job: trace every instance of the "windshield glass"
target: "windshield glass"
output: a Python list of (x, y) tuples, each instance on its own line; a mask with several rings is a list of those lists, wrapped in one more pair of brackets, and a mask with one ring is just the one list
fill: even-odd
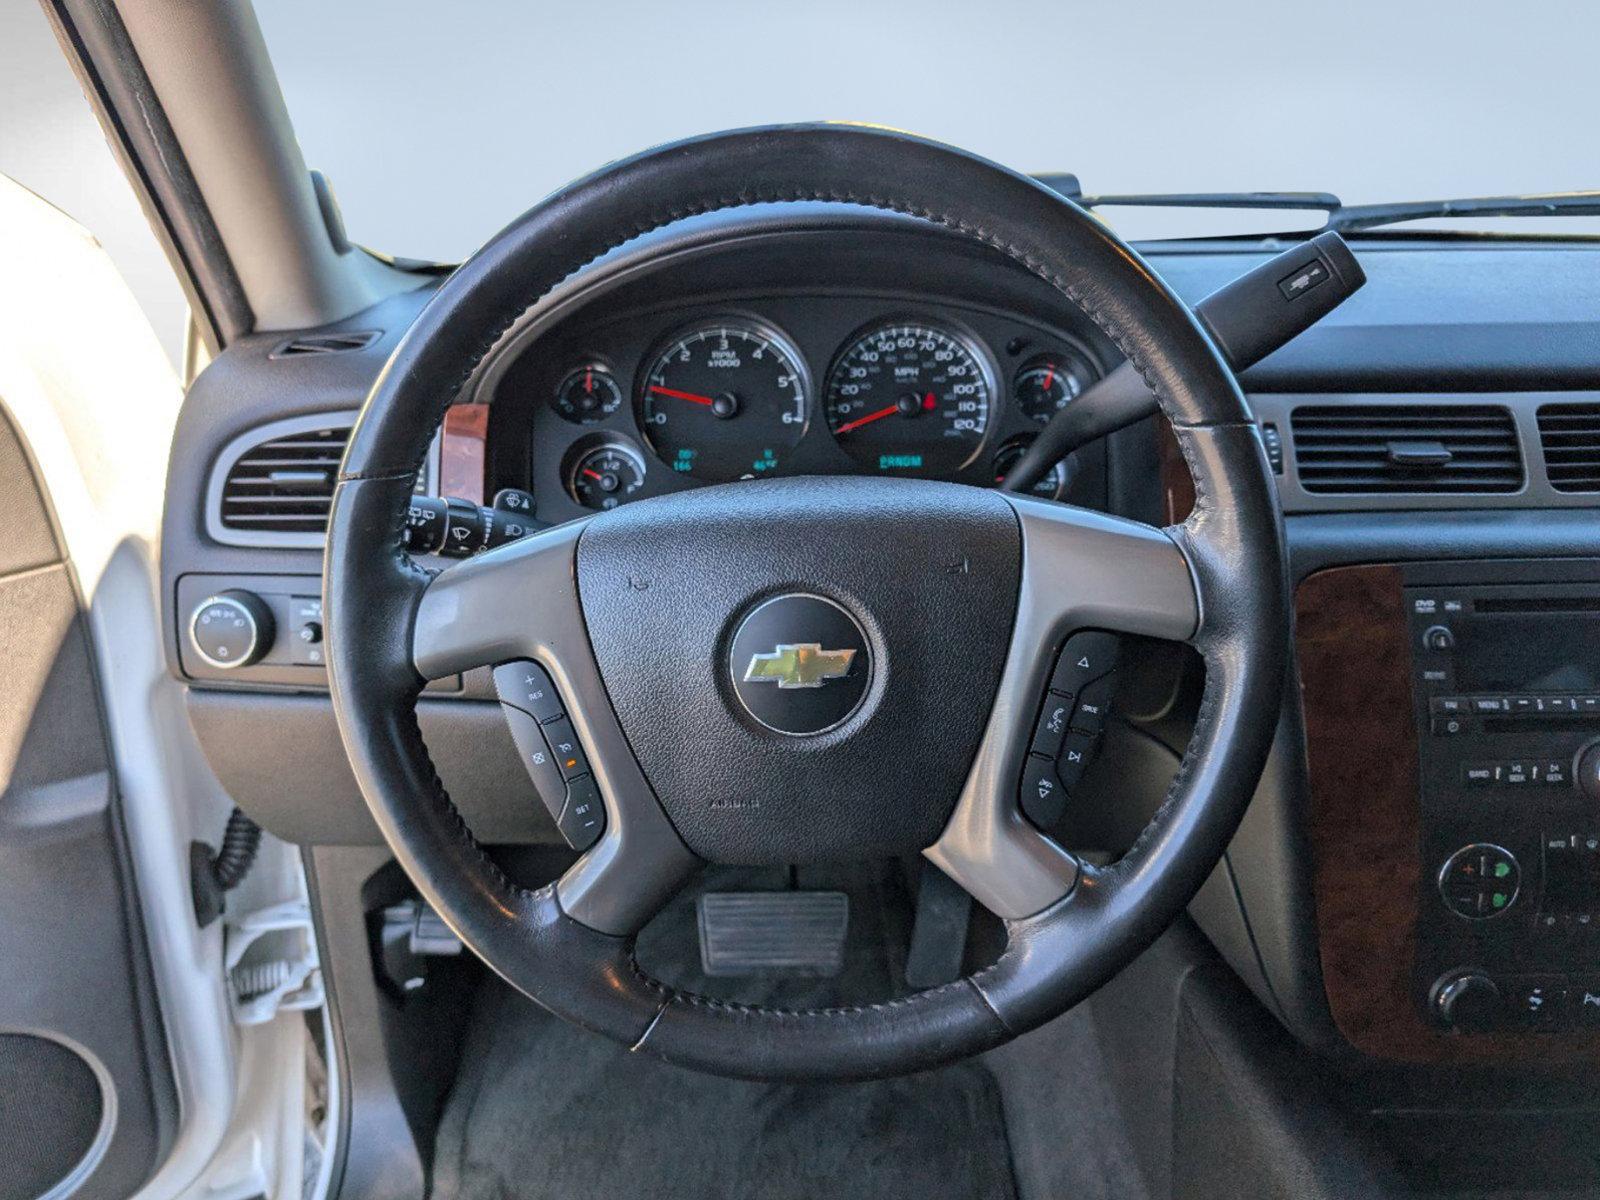
[[(927, 0), (919, 5), (813, 0), (798, 4), (469, 2), (269, 0), (256, 7), (308, 165), (329, 175), (354, 240), (393, 254), (456, 262), (553, 188), (610, 160), (679, 137), (744, 125), (825, 118), (880, 122), (958, 144), (1026, 172), (1075, 172), (1086, 192), (1333, 191), (1347, 203), (1578, 190), (1600, 185), (1591, 157), (1592, 47), (1600, 37), (1600, 7), (1571, 2), (1526, 22), (1474, 1), (1445, 10), (1384, 0), (1349, 0), (1334, 8), (1225, 0), (1101, 6), (1052, 0)], [(1322, 214), (1117, 209), (1104, 214), (1126, 237), (1143, 238), (1318, 228)], [(1600, 228), (1596, 220), (1475, 218), (1432, 226), (1556, 233)]]

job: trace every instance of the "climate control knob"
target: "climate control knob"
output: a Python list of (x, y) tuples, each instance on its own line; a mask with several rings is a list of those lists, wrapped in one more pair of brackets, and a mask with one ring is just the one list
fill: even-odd
[(221, 669), (233, 669), (257, 663), (273, 645), (274, 621), (270, 607), (258, 596), (244, 589), (230, 589), (208, 597), (194, 609), (189, 625), (190, 642), (199, 657), (210, 666)]
[(1494, 1027), (1501, 1012), (1501, 995), (1495, 982), (1484, 972), (1472, 969), (1460, 969), (1441, 976), (1431, 988), (1430, 1001), (1435, 1018), (1443, 1025), (1466, 1032), (1480, 1032)]

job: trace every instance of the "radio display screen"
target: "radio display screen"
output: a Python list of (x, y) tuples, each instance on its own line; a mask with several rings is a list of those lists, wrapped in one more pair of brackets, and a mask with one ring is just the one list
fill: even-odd
[(1457, 626), (1457, 649), (1454, 660), (1457, 687), (1468, 692), (1527, 692), (1600, 693), (1600, 604), (1590, 611), (1582, 600), (1569, 611), (1495, 611), (1493, 606), (1479, 600), (1473, 617)]

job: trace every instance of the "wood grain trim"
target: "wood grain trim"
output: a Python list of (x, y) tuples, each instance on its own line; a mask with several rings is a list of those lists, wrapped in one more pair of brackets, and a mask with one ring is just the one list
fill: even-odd
[(460, 498), (479, 505), (484, 504), (487, 439), (490, 406), (485, 404), (456, 404), (447, 409), (443, 423), (441, 437), (439, 495), (446, 497)]
[(1304, 711), (1310, 789), (1309, 828), (1319, 949), (1328, 1004), (1336, 1026), (1353, 1047), (1378, 1059), (1412, 1063), (1467, 1064), (1512, 1061), (1567, 1062), (1600, 1054), (1600, 1041), (1585, 1035), (1498, 1034), (1463, 1037), (1428, 1024), (1411, 993), (1421, 888), (1419, 752), (1412, 711), (1410, 637), (1404, 612), (1401, 569), (1395, 564), (1333, 568), (1309, 575), (1295, 591), (1296, 645)]

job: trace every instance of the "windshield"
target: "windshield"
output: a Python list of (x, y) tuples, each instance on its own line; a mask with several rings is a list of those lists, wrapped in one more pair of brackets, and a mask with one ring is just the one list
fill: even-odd
[[(1334, 191), (1348, 204), (1583, 189), (1600, 183), (1591, 155), (1592, 49), (1600, 34), (1600, 9), (1576, 2), (1534, 21), (1505, 20), (1503, 6), (1460, 5), (1444, 10), (1361, 0), (1330, 8), (1222, 0), (1103, 6), (1052, 0), (927, 0), (919, 5), (813, 0), (797, 4), (565, 3), (269, 0), (256, 7), (308, 165), (329, 175), (354, 240), (393, 254), (456, 262), (549, 191), (605, 162), (678, 137), (744, 125), (825, 118), (878, 122), (937, 137), (1028, 172), (1074, 172), (1087, 192)], [(1120, 209), (1104, 214), (1126, 237), (1145, 238), (1318, 228), (1323, 214)], [(1594, 220), (1475, 218), (1437, 226), (1553, 233), (1600, 228)]]

